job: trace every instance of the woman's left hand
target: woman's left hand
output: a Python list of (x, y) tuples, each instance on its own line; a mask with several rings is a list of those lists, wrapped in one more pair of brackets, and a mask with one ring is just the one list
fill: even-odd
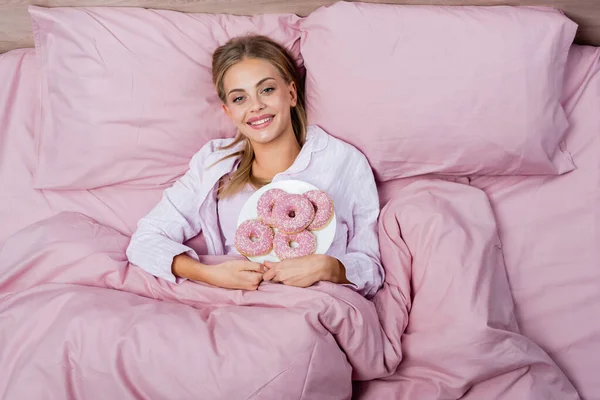
[(342, 263), (335, 258), (325, 255), (316, 254), (302, 257), (284, 260), (280, 262), (273, 262), (265, 261), (264, 264), (269, 270), (263, 274), (263, 281), (279, 282), (287, 285), (299, 287), (308, 287), (319, 281), (324, 280), (336, 283), (350, 283), (346, 278), (345, 269)]

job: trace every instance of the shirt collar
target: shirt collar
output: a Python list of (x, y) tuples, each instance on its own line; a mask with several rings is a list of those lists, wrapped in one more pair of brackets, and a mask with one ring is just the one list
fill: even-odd
[(285, 171), (281, 174), (289, 174), (301, 172), (307, 168), (314, 153), (322, 150), (327, 146), (328, 136), (320, 127), (313, 125), (309, 125), (307, 128), (307, 134), (305, 143), (293, 164)]

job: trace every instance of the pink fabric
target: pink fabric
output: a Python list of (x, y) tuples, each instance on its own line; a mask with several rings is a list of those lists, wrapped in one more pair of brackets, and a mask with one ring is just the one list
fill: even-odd
[(0, 55), (0, 216), (0, 249), (4, 240), (16, 231), (34, 222), (52, 215), (51, 209), (42, 194), (31, 189), (31, 175), (35, 161), (33, 138), (35, 122), (35, 105), (39, 98), (37, 88), (39, 84), (34, 53), (32, 49), (14, 51)]
[(299, 33), (295, 27), (298, 17), (294, 15), (266, 15), (253, 17), (183, 13), (130, 8), (57, 8), (49, 9), (31, 6), (30, 10), (42, 78), (41, 121), (37, 131), (37, 165), (33, 182), (36, 188), (87, 189), (120, 183), (130, 186), (152, 188), (160, 184), (171, 183), (186, 171), (189, 158), (210, 139), (233, 136), (236, 130), (223, 113), (212, 82), (211, 63), (213, 50), (232, 37), (252, 32), (268, 35), (298, 54)]
[(361, 381), (390, 376), (403, 356), (402, 364), (390, 381), (373, 381), (358, 386), (364, 398), (437, 398), (458, 398), (476, 383), (511, 374), (510, 384), (495, 388), (525, 399), (579, 399), (573, 387), (547, 355), (526, 337), (519, 335), (494, 219), (486, 197), (481, 191), (461, 184), (426, 180), (405, 188), (385, 209), (379, 226), (388, 282), (371, 303), (349, 289), (326, 282), (305, 290), (266, 282), (255, 292), (227, 290), (187, 281), (178, 286), (161, 281), (128, 264), (124, 252), (129, 239), (81, 215), (67, 212), (33, 225), (10, 237), (0, 255), (0, 311), (5, 321), (0, 337), (0, 370), (7, 371), (12, 379), (0, 381), (0, 391), (10, 398), (39, 398), (45, 390), (61, 398), (85, 398), (101, 392), (113, 398), (196, 398), (209, 393), (212, 399), (248, 398), (277, 399), (287, 396), (307, 399), (350, 398), (352, 379)]
[(351, 290), (334, 284), (322, 285), (320, 289), (302, 289), (267, 283), (257, 292), (232, 291), (189, 282), (174, 285), (155, 278), (127, 262), (124, 251), (130, 239), (79, 214), (64, 213), (29, 227), (13, 236), (0, 253), (0, 314), (5, 322), (0, 333), (0, 369), (11, 376), (11, 380), (0, 380), (0, 391), (8, 398), (39, 398), (44, 389), (61, 398), (92, 398), (98, 393), (121, 399), (145, 397), (186, 399), (206, 396), (212, 399), (280, 399), (282, 393), (305, 399), (350, 398), (351, 378), (368, 379), (388, 374), (388, 368), (396, 367), (399, 358), (382, 334), (373, 304)]
[[(483, 189), (490, 199), (497, 221), (510, 284), (516, 305), (516, 315), (522, 332), (544, 348), (575, 386), (583, 399), (600, 400), (600, 383), (597, 378), (597, 372), (600, 368), (600, 307), (600, 249), (600, 145), (600, 48), (575, 45), (571, 48), (565, 73), (565, 82), (561, 98), (571, 125), (565, 138), (566, 144), (577, 163), (577, 169), (560, 177), (530, 177), (522, 176), (463, 178), (457, 180)], [(401, 189), (422, 179), (415, 177), (386, 182), (380, 186), (380, 202), (385, 205)], [(479, 385), (478, 389), (470, 392), (466, 399), (494, 398), (485, 392), (486, 385)], [(511, 376), (506, 376), (498, 380), (510, 380)]]
[(359, 398), (376, 399), (457, 399), (477, 394), (476, 399), (579, 399), (577, 392), (553, 361), (535, 344), (521, 335), (515, 318), (511, 293), (504, 266), (502, 247), (498, 235), (494, 216), (484, 192), (466, 185), (440, 180), (423, 180), (412, 184), (399, 191), (383, 210), (379, 230), (382, 258), (387, 274), (386, 285), (374, 299), (385, 333), (391, 338), (398, 325), (388, 324), (393, 314), (403, 315), (402, 363), (392, 376), (357, 385)]
[(406, 6), (344, 2), (316, 10), (301, 22), (302, 35), (301, 50), (307, 72), (306, 88), (309, 120), (332, 134), (350, 142), (366, 154), (380, 181), (431, 173), (466, 175), (560, 174), (574, 169), (569, 154), (559, 147), (568, 124), (559, 102), (566, 59), (577, 25), (556, 11), (542, 8)]
[[(5, 239), (14, 233), (30, 224), (64, 211), (80, 212), (129, 236), (135, 231), (138, 220), (150, 211), (159, 200), (163, 191), (167, 186), (138, 190), (115, 186), (110, 186), (92, 190), (66, 191), (36, 190), (32, 188), (32, 173), (36, 163), (34, 139), (39, 99), (39, 73), (36, 67), (35, 51), (31, 49), (22, 49), (0, 55), (0, 136), (0, 248)], [(186, 244), (201, 254), (205, 254), (207, 250), (203, 237), (199, 235)]]
[(597, 376), (600, 369), (600, 124), (600, 48), (574, 46), (570, 52), (563, 99), (571, 124), (565, 141), (577, 164), (576, 170), (564, 176), (554, 178), (530, 177), (475, 178), (471, 184), (484, 190), (489, 197), (499, 224), (507, 268), (514, 297), (517, 305), (516, 314), (523, 332), (546, 350), (578, 389), (583, 399), (600, 400), (600, 381)]
[[(567, 122), (558, 102), (566, 53), (576, 26), (556, 12), (541, 9), (392, 7), (341, 3), (317, 12), (303, 22), (304, 36), (303, 50), (310, 60), (308, 92), (312, 120), (364, 150), (382, 180), (431, 172), (462, 174), (557, 174), (573, 169), (569, 154), (558, 149)], [(187, 159), (209, 139), (233, 135), (233, 127), (221, 111), (210, 77), (210, 58), (212, 50), (233, 36), (250, 32), (267, 33), (298, 54), (298, 16), (276, 15), (252, 17), (194, 14), (124, 8), (48, 8), (30, 7), (42, 74), (41, 121), (37, 128), (37, 165), (34, 182), (35, 188), (86, 189), (119, 183), (141, 187), (170, 183), (185, 171)], [(403, 25), (403, 40), (388, 37), (389, 26)], [(355, 93), (368, 93), (381, 100), (365, 105)], [(498, 26), (496, 30), (486, 29), (486, 40), (481, 40), (481, 26)], [(363, 140), (364, 132), (375, 132), (377, 140)], [(367, 28), (373, 18), (378, 18), (378, 31)], [(423, 20), (445, 29), (429, 29)], [(361, 118), (338, 118), (341, 112)], [(477, 97), (466, 90), (478, 86)], [(368, 60), (390, 59), (382, 65)], [(334, 68), (351, 63), (353, 68)]]
[[(600, 368), (600, 323), (597, 317), (600, 313), (598, 293), (600, 254), (596, 246), (600, 241), (600, 212), (597, 205), (600, 194), (600, 117), (598, 113), (600, 97), (599, 49), (574, 46), (570, 50), (562, 99), (571, 124), (565, 141), (577, 162), (577, 170), (559, 177), (490, 177), (471, 180), (471, 184), (481, 187), (489, 197), (498, 223), (509, 280), (515, 301), (516, 317), (522, 332), (546, 350), (575, 386), (583, 398), (596, 400), (600, 391), (595, 372)], [(119, 186), (86, 191), (35, 191), (30, 186), (34, 158), (32, 108), (36, 103), (35, 71), (32, 49), (0, 55), (0, 109), (0, 238), (14, 233), (18, 229), (62, 210), (79, 211), (129, 236), (135, 227), (135, 222), (159, 200), (162, 190), (126, 190)], [(23, 318), (20, 312), (30, 306), (14, 307), (5, 296), (0, 302), (3, 315), (18, 315), (19, 331), (31, 335), (23, 344), (6, 347), (4, 340), (19, 340), (8, 336), (13, 326), (0, 331), (0, 361), (14, 355), (14, 349), (24, 349), (46, 334), (64, 347), (77, 341), (67, 340), (62, 328), (71, 323), (70, 339), (87, 323), (92, 328), (100, 321), (88, 319), (84, 307), (108, 321), (111, 335), (125, 332), (127, 322), (141, 320), (144, 327), (151, 324), (155, 307), (184, 308), (168, 301), (157, 304), (126, 293), (81, 286), (56, 284), (56, 293), (62, 295), (43, 307), (44, 299), (34, 293), (49, 290), (52, 285), (42, 285), (18, 296), (30, 300), (31, 309), (39, 306), (39, 320), (56, 323), (55, 328), (37, 322), (36, 318)], [(72, 234), (65, 237), (65, 244), (43, 249), (42, 240), (52, 240), (51, 233), (38, 236), (30, 235), (19, 246), (31, 244), (32, 250), (20, 261), (35, 264), (35, 257), (45, 251), (47, 267), (76, 248), (98, 249), (96, 242), (85, 235)], [(492, 398), (522, 371), (516, 370), (478, 383), (464, 398), (477, 400)], [(380, 188), (381, 202), (385, 203), (410, 183), (421, 177), (386, 182)], [(99, 265), (107, 258), (111, 264), (125, 265), (120, 251), (113, 251), (86, 263), (74, 262), (73, 273), (85, 275), (79, 266)], [(356, 388), (368, 394), (393, 391), (396, 384), (377, 381)], [(74, 358), (55, 357), (57, 349), (51, 356), (52, 363), (60, 359), (73, 367), (53, 372), (64, 376), (71, 371), (77, 388), (81, 388)], [(169, 308), (160, 310), (160, 319), (173, 318), (178, 331), (190, 332), (189, 319), (169, 315)], [(173, 360), (166, 350), (157, 349), (153, 356), (143, 360), (153, 366)], [(415, 368), (399, 374), (403, 387), (428, 385), (408, 376)], [(124, 368), (107, 378), (108, 383), (125, 382), (133, 368)], [(99, 269), (98, 275), (82, 277), (93, 281), (101, 281), (113, 271), (108, 267)], [(436, 364), (423, 363), (423, 374), (429, 383)], [(539, 381), (526, 374), (519, 379), (519, 386), (530, 383), (534, 389)], [(52, 388), (67, 382), (43, 378), (41, 382)], [(400, 309), (380, 302), (377, 307), (380, 313)], [(113, 232), (107, 234), (117, 245), (126, 239)], [(77, 308), (77, 301), (59, 301), (66, 297), (88, 301)], [(97, 345), (117, 349), (117, 343), (109, 341)], [(177, 347), (175, 353), (184, 359), (189, 352)], [(101, 360), (108, 369), (124, 365)], [(128, 388), (144, 386), (135, 380), (126, 382)], [(2, 263), (0, 282), (5, 282), (6, 264)], [(172, 337), (173, 329), (167, 331), (157, 322), (165, 337)], [(465, 370), (460, 370), (460, 376), (451, 382), (464, 382)], [(47, 353), (53, 351), (40, 342), (38, 349)], [(98, 337), (91, 331), (77, 340)], [(129, 313), (123, 304), (136, 304), (136, 308)], [(71, 256), (84, 259), (87, 249)], [(140, 316), (145, 307), (150, 309), (147, 319)], [(458, 182), (469, 183), (468, 178), (452, 178)], [(65, 308), (66, 312), (62, 319), (57, 309)], [(0, 254), (9, 248), (0, 244)], [(117, 276), (122, 277), (123, 269), (117, 269)], [(76, 247), (70, 239), (81, 240)], [(14, 387), (27, 388), (17, 381)], [(26, 232), (42, 232), (39, 227)], [(202, 262), (217, 263), (219, 258)], [(40, 281), (32, 280), (30, 285), (37, 285)], [(135, 268), (128, 267), (129, 277)], [(49, 232), (53, 223), (46, 222)], [(405, 350), (413, 353), (411, 344)], [(277, 391), (275, 381), (270, 387)], [(174, 387), (172, 378), (167, 386)]]

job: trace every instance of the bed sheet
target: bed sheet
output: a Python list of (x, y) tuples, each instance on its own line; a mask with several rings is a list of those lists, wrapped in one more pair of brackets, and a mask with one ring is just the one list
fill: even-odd
[[(462, 178), (457, 181), (482, 189), (488, 195), (497, 219), (508, 276), (516, 306), (517, 317), (521, 331), (542, 347), (565, 373), (584, 399), (600, 399), (600, 383), (595, 379), (600, 366), (600, 252), (597, 246), (600, 241), (600, 82), (599, 48), (573, 46), (569, 56), (563, 100), (571, 125), (566, 143), (576, 162), (578, 169), (561, 177), (492, 177)], [(134, 230), (137, 220), (155, 204), (164, 188), (139, 191), (110, 187), (87, 191), (40, 191), (31, 189), (31, 175), (35, 154), (34, 136), (38, 97), (34, 49), (14, 51), (0, 56), (0, 75), (4, 78), (0, 84), (0, 249), (4, 240), (21, 228), (65, 210), (79, 212), (127, 236)], [(381, 187), (381, 201), (383, 205), (405, 186), (421, 178), (412, 178), (388, 183)], [(196, 245), (202, 249), (202, 240)]]

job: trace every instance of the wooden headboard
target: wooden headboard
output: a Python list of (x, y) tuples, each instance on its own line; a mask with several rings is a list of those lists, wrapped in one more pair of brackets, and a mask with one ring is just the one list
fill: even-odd
[[(33, 46), (30, 18), (27, 11), (27, 5), (32, 4), (47, 7), (76, 6), (124, 6), (174, 10), (186, 12), (225, 13), (241, 15), (252, 15), (262, 13), (293, 13), (303, 16), (307, 15), (316, 8), (335, 2), (334, 0), (175, 0), (33, 0), (0, 0), (0, 53), (13, 49)], [(600, 46), (600, 0), (386, 0), (380, 1), (362, 0), (368, 2), (374, 2), (400, 4), (473, 5), (538, 5), (551, 6), (562, 10), (574, 21), (580, 25), (576, 39), (576, 43)]]

